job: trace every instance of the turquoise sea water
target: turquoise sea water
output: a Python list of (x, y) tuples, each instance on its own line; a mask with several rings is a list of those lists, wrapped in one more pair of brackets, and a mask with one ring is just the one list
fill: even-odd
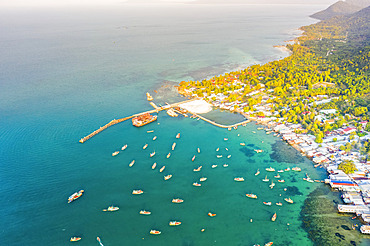
[[(134, 128), (129, 121), (112, 127), (83, 144), (78, 143), (79, 139), (114, 118), (119, 118), (151, 108), (146, 99), (144, 92), (158, 90), (158, 94), (153, 94), (157, 103), (171, 102), (184, 100), (166, 87), (188, 79), (200, 79), (256, 63), (261, 63), (288, 55), (272, 47), (295, 37), (297, 28), (314, 22), (308, 15), (325, 7), (298, 5), (214, 5), (195, 6), (191, 5), (145, 6), (123, 5), (118, 7), (43, 9), (5, 9), (0, 11), (0, 146), (1, 214), (0, 231), (1, 245), (67, 245), (71, 236), (80, 236), (84, 238), (77, 245), (97, 245), (96, 236), (100, 236), (104, 245), (248, 245), (272, 241), (279, 245), (312, 245), (299, 222), (299, 213), (305, 197), (317, 185), (301, 181), (307, 171), (313, 179), (323, 175), (314, 171), (310, 162), (297, 156), (283, 156), (284, 162), (277, 162), (270, 154), (279, 154), (279, 147), (272, 149), (277, 139), (258, 130), (254, 123), (231, 131), (214, 127), (204, 122), (181, 117), (172, 118), (160, 112), (158, 122), (141, 128)], [(301, 173), (281, 173), (286, 183), (277, 183), (272, 191), (261, 179), (268, 173), (263, 169), (270, 166), (280, 169), (297, 165), (303, 169)], [(213, 112), (209, 116), (223, 123), (239, 121), (239, 116), (227, 113)], [(74, 203), (67, 204), (68, 195), (83, 188), (86, 193)], [(120, 206), (120, 211), (103, 214), (102, 209), (111, 205)], [(208, 178), (200, 188), (192, 186), (202, 175)], [(129, 147), (114, 158), (110, 154), (125, 144)], [(262, 201), (283, 202), (283, 207), (263, 205)], [(173, 228), (168, 225), (169, 220), (181, 220), (183, 225)], [(150, 228), (163, 231), (161, 236), (149, 235)], [(184, 204), (172, 204), (171, 200), (177, 197), (185, 199)], [(142, 189), (145, 193), (137, 197), (131, 194), (133, 189)], [(175, 140), (177, 145), (170, 158), (165, 158)], [(138, 215), (141, 209), (151, 210), (151, 216)], [(256, 193), (258, 200), (246, 198), (244, 193)], [(289, 205), (282, 200), (289, 195), (296, 203)], [(238, 183), (232, 179), (241, 175), (247, 181)], [(275, 223), (269, 220), (275, 211), (279, 215)], [(172, 179), (164, 182), (163, 175), (172, 174)], [(159, 173), (158, 168), (163, 165), (167, 166), (163, 173)], [(209, 211), (218, 214), (213, 218), (206, 216)], [(203, 166), (201, 172), (193, 172), (199, 165)], [(154, 150), (157, 154), (150, 159), (148, 154)], [(128, 165), (133, 159), (137, 160), (131, 169)], [(177, 132), (181, 132), (181, 139), (174, 139)], [(264, 149), (262, 153), (256, 154), (253, 149)], [(258, 176), (253, 175), (258, 168), (262, 173)], [(150, 144), (145, 151), (141, 147), (146, 143)], [(150, 168), (157, 161), (157, 170)], [(240, 146), (239, 142), (246, 142), (246, 147)], [(195, 153), (196, 160), (190, 160)], [(224, 158), (231, 153), (231, 159)], [(195, 151), (199, 146), (201, 153)]]

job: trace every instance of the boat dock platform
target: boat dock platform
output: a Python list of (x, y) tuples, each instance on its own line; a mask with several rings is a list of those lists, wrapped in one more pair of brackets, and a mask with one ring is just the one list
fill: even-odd
[(132, 118), (138, 116), (148, 113), (157, 113), (160, 111), (169, 109), (173, 107), (176, 107), (184, 103), (185, 103), (196, 100), (196, 98), (192, 98), (194, 99), (187, 100), (180, 102), (174, 103), (159, 107), (152, 102), (150, 103), (154, 108), (153, 110), (149, 110), (144, 112), (139, 113), (126, 117), (118, 119), (115, 119), (111, 121), (105, 125), (94, 131), (88, 135), (84, 137), (79, 140), (80, 143), (83, 143), (90, 139), (92, 137), (98, 134), (109, 127), (117, 124)]

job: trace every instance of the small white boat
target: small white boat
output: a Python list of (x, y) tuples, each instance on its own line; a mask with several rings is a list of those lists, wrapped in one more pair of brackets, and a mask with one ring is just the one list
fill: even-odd
[(139, 214), (144, 215), (149, 215), (152, 213), (150, 211), (142, 210), (139, 212)]
[(259, 175), (260, 173), (259, 168), (255, 174), (255, 176)]
[(200, 177), (200, 182), (206, 181), (208, 179), (206, 177), (202, 177), (201, 179)]
[(106, 211), (111, 212), (119, 210), (119, 207), (110, 206), (106, 209), (101, 210), (104, 211)]
[(224, 141), (228, 141), (228, 138), (224, 138)]
[(245, 143), (240, 143), (241, 146), (245, 146)]
[(172, 146), (172, 151), (175, 149), (176, 143), (174, 142)]
[(119, 154), (119, 151), (116, 151), (112, 153), (112, 156), (115, 156)]
[(275, 186), (275, 182), (274, 184), (273, 180), (269, 186), (271, 189)]
[(223, 167), (225, 168), (229, 166), (228, 164), (224, 164)]
[(199, 183), (195, 182), (194, 181), (193, 186), (200, 187), (202, 185)]
[(197, 148), (197, 152), (200, 153), (200, 148)]
[(244, 178), (242, 177), (238, 177), (234, 178), (234, 182), (235, 181), (241, 182), (244, 181)]
[(228, 148), (225, 148), (226, 151), (228, 151)]
[(157, 136), (154, 136), (153, 139), (154, 142), (157, 138)]
[(135, 161), (136, 160), (132, 160), (129, 165), (129, 167), (132, 167), (134, 165)]
[(164, 180), (168, 180), (173, 176), (170, 174), (165, 176), (164, 175)]
[(155, 162), (152, 166), (153, 171), (155, 169), (157, 164)]
[(145, 144), (143, 147), (143, 149), (146, 149), (148, 146), (148, 144)]
[(219, 148), (217, 148), (216, 151), (217, 153), (219, 150)]
[(192, 158), (192, 161), (194, 161), (196, 157), (195, 154)]
[(267, 177), (267, 174), (266, 177), (261, 181), (266, 182), (270, 181), (269, 180)]
[(298, 172), (301, 171), (301, 168), (297, 167), (294, 167), (291, 169)]
[(125, 145), (121, 148), (122, 151), (126, 149), (128, 146), (127, 144)]
[(169, 224), (171, 226), (176, 226), (181, 225), (181, 222), (177, 221), (170, 221)]
[(169, 158), (171, 155), (171, 153), (168, 153), (166, 157)]
[(180, 134), (179, 132), (176, 136), (177, 140), (178, 139), (180, 138)]
[(150, 153), (150, 157), (152, 157), (156, 154), (155, 150), (154, 152)]
[(231, 155), (228, 155), (227, 158), (231, 158)]
[(192, 170), (195, 172), (199, 172), (202, 168), (202, 166), (200, 166), (197, 168)]
[(161, 171), (162, 173), (165, 168), (165, 166), (164, 166), (160, 169), (160, 173)]
[(266, 167), (266, 171), (273, 172), (275, 171), (275, 169), (271, 167), (267, 168)]
[(222, 158), (222, 155), (217, 155), (217, 158)]
[(212, 168), (216, 168), (218, 166), (214, 164), (213, 166), (212, 164)]

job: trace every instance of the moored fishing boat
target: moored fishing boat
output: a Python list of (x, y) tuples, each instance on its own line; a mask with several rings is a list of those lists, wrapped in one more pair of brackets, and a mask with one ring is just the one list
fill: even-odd
[(152, 157), (156, 154), (155, 150), (154, 152), (150, 153), (150, 157)]
[(196, 157), (195, 154), (192, 158), (192, 161), (194, 161)]
[(143, 191), (141, 190), (134, 190), (133, 189), (132, 194), (143, 194)]
[(197, 148), (197, 152), (200, 153), (200, 148)]
[(261, 149), (255, 149), (254, 150), (256, 153), (260, 153), (264, 151)]
[(273, 245), (273, 242), (269, 242), (265, 244), (265, 246), (269, 246)]
[(298, 172), (301, 171), (301, 168), (297, 167), (294, 167), (291, 169)]
[(277, 178), (280, 178), (280, 175), (278, 174), (273, 177)]
[(210, 212), (209, 211), (208, 216), (213, 217), (217, 215), (215, 214)]
[(200, 166), (197, 168), (192, 170), (195, 172), (197, 172), (201, 170), (202, 168), (202, 166)]
[(219, 150), (219, 148), (217, 148), (216, 151), (217, 153)]
[(275, 169), (271, 167), (267, 168), (266, 167), (266, 171), (273, 172), (275, 171)]
[(102, 211), (106, 211), (111, 212), (119, 210), (119, 207), (111, 206), (110, 205), (107, 209), (103, 209)]
[(240, 143), (241, 146), (245, 146), (245, 143), (241, 142), (243, 143)]
[(247, 197), (257, 199), (257, 195), (253, 194), (246, 194)]
[(244, 178), (242, 177), (236, 177), (235, 176), (234, 181), (238, 181), (239, 182), (244, 181)]
[(155, 169), (157, 164), (155, 162), (152, 166), (152, 169)]
[(150, 234), (154, 235), (158, 235), (162, 233), (161, 232), (157, 230), (152, 230), (151, 229)]
[(129, 164), (129, 167), (132, 167), (134, 165), (135, 161), (136, 160), (132, 160)]
[(263, 202), (263, 204), (268, 205), (266, 206), (271, 206), (271, 202)]
[(283, 203), (279, 202), (275, 204), (278, 206), (282, 206), (282, 204)]
[(176, 136), (177, 140), (178, 139), (180, 138), (180, 134), (179, 132)]
[(218, 166), (214, 164), (213, 166), (212, 164), (212, 168), (216, 168)]
[(268, 182), (270, 180), (267, 178), (267, 174), (266, 177), (263, 179), (261, 180), (264, 182)]
[(172, 152), (175, 148), (176, 146), (176, 143), (174, 142), (171, 148), (172, 148)]
[(160, 169), (160, 173), (161, 171), (162, 173), (165, 168), (165, 166), (164, 166)]
[(224, 141), (227, 141), (228, 139), (229, 138), (224, 138)]
[(98, 237), (96, 238), (100, 245), (103, 246), (104, 246), (101, 241), (100, 237)]
[(169, 224), (171, 226), (176, 226), (181, 225), (181, 222), (177, 221), (170, 221)]
[(139, 212), (139, 214), (144, 215), (149, 215), (152, 213), (150, 211), (142, 210)]
[(290, 198), (285, 198), (284, 200), (289, 203), (292, 204), (293, 202), (294, 201)]
[(128, 146), (126, 143), (121, 149), (122, 151), (126, 149)]
[(196, 182), (195, 183), (194, 181), (193, 186), (200, 187), (202, 185), (200, 184)]
[(278, 182), (283, 183), (286, 181), (283, 179), (282, 180), (278, 180)]
[(275, 186), (275, 182), (274, 184), (273, 180), (269, 186), (271, 189)]
[(112, 156), (115, 156), (119, 154), (119, 151), (116, 151), (112, 153)]
[(217, 155), (217, 158), (222, 158), (222, 155)]
[(157, 120), (157, 116), (155, 114), (154, 116), (148, 113), (146, 113), (132, 118), (132, 124), (137, 127), (140, 127), (150, 123), (156, 120)]
[(259, 175), (260, 173), (259, 168), (255, 174), (255, 176)]
[(169, 158), (171, 155), (171, 153), (168, 153), (166, 157)]
[(228, 155), (227, 158), (231, 158), (231, 155)]
[(155, 141), (157, 138), (157, 136), (154, 136), (152, 140)]
[(146, 149), (148, 146), (148, 144), (145, 144), (143, 147), (143, 149)]
[(81, 197), (84, 192), (84, 190), (80, 190), (80, 191), (73, 193), (70, 197), (69, 195), (68, 202), (69, 203), (70, 203), (75, 200)]
[(172, 203), (180, 203), (184, 202), (184, 200), (179, 198), (176, 198), (172, 200)]
[(165, 176), (164, 175), (164, 180), (168, 180), (173, 176), (170, 174)]
[(291, 169), (289, 167), (284, 170), (286, 171), (290, 171)]
[(206, 177), (202, 177), (201, 179), (200, 177), (200, 182), (206, 181), (208, 179)]
[(276, 172), (280, 173), (284, 172), (284, 170), (280, 169), (282, 170), (279, 170)]
[(276, 220), (277, 216), (277, 214), (275, 212), (273, 216), (272, 215), (271, 221), (275, 222), (274, 221)]
[(70, 240), (72, 242), (76, 242), (81, 240), (83, 238), (79, 237), (71, 237)]
[(223, 167), (226, 167), (224, 168), (228, 167), (228, 164), (224, 164)]

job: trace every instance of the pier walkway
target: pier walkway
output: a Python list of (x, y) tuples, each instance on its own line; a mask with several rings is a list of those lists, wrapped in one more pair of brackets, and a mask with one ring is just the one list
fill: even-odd
[(250, 120), (249, 119), (235, 124), (229, 125), (225, 125), (217, 123), (206, 118), (195, 113), (192, 113), (194, 116), (199, 118), (213, 125), (223, 128), (229, 128), (236, 127), (242, 125), (244, 125), (250, 122), (252, 121)]
[(105, 125), (94, 131), (88, 135), (84, 137), (79, 140), (80, 143), (83, 143), (88, 140), (92, 137), (98, 134), (109, 127), (127, 120), (132, 118), (138, 116), (148, 113), (158, 113), (159, 111), (166, 110), (170, 108), (178, 106), (184, 103), (185, 103), (196, 100), (196, 98), (194, 98), (192, 99), (176, 103), (166, 105), (166, 106), (159, 107), (152, 103), (151, 104), (155, 109), (139, 113), (126, 117), (118, 119), (115, 119), (111, 121)]

